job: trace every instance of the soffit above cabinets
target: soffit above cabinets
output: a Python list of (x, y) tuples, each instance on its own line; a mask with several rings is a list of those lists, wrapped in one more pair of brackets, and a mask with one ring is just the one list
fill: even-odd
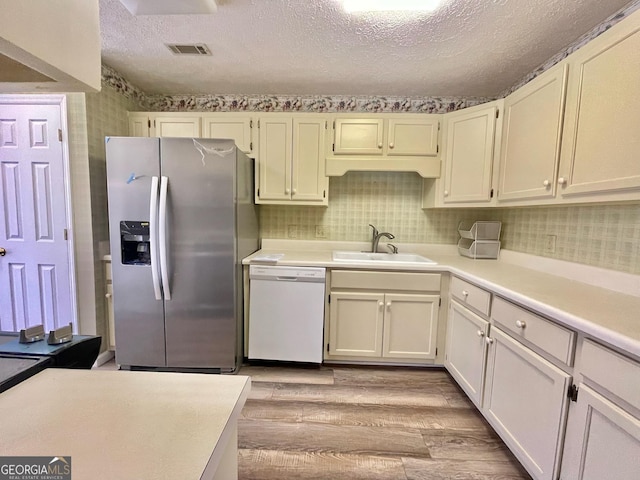
[[(541, 64), (628, 4), (628, 0), (501, 0), (489, 1), (447, 0), (433, 13), (375, 12), (352, 15), (345, 13), (339, 0), (218, 0), (216, 13), (208, 15), (132, 15), (119, 0), (100, 0), (102, 60), (146, 93), (153, 94), (374, 95), (494, 97), (517, 82)], [(204, 43), (210, 48), (212, 56), (176, 58), (164, 44)]]

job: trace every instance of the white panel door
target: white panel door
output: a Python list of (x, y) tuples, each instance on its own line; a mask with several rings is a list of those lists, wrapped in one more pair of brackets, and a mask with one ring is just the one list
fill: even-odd
[(380, 357), (382, 352), (383, 317), (384, 313), (384, 294), (380, 293), (331, 292), (329, 327), (329, 351), (330, 355), (369, 357)]
[(0, 257), (0, 330), (15, 331), (37, 324), (44, 324), (46, 331), (74, 322), (75, 316), (72, 310), (68, 251), (65, 233), (67, 226), (62, 144), (57, 134), (61, 126), (61, 114), (59, 105), (5, 105), (0, 105), (0, 246), (6, 250), (6, 255)]

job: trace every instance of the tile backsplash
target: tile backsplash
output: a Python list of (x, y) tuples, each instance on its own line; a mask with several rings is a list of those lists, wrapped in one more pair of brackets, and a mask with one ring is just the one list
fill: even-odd
[[(502, 247), (511, 250), (637, 274), (640, 274), (640, 204), (555, 206), (550, 207), (457, 209), (421, 209), (422, 178), (413, 173), (350, 172), (343, 176), (330, 178), (328, 207), (276, 206), (260, 205), (261, 238), (295, 238), (308, 240), (369, 241), (371, 233), (370, 222), (380, 230), (391, 232), (398, 243), (421, 243), (456, 244), (459, 238), (457, 227), (461, 221), (488, 220), (502, 220)], [(549, 236), (555, 236), (553, 248), (549, 248)]]

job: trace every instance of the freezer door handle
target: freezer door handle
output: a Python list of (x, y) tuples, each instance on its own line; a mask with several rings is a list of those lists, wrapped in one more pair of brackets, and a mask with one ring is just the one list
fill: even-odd
[(157, 176), (153, 176), (151, 180), (150, 203), (149, 237), (150, 243), (151, 267), (153, 285), (155, 297), (156, 300), (162, 300), (162, 295), (160, 283), (160, 277), (158, 265), (159, 260), (158, 253), (158, 194), (159, 180)]
[(167, 238), (168, 234), (167, 227), (167, 206), (168, 186), (169, 180), (167, 176), (162, 176), (160, 182), (159, 220), (159, 244), (160, 266), (162, 285), (165, 300), (170, 300), (171, 296), (169, 278), (167, 247)]

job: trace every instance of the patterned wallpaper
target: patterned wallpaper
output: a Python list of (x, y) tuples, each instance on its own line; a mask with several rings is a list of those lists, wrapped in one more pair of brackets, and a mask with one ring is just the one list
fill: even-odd
[[(88, 143), (89, 165), (89, 179), (91, 194), (91, 218), (93, 234), (96, 299), (96, 327), (98, 334), (105, 336), (108, 331), (104, 321), (104, 294), (105, 288), (103, 274), (102, 256), (107, 253), (106, 246), (109, 239), (108, 222), (108, 209), (106, 183), (106, 160), (104, 144), (104, 136), (128, 135), (128, 122), (127, 111), (140, 109), (135, 96), (126, 96), (103, 82), (103, 89), (98, 93), (89, 93), (85, 94), (86, 112), (86, 126)], [(103, 342), (102, 351), (107, 350), (107, 343)]]
[[(511, 250), (636, 274), (640, 274), (640, 204), (612, 205), (589, 205), (513, 208), (421, 209), (422, 178), (414, 173), (351, 172), (343, 176), (330, 178), (328, 208), (260, 205), (261, 237), (266, 238), (295, 238), (308, 240), (369, 241), (371, 233), (370, 222), (381, 231), (388, 231), (395, 235), (395, 243), (416, 243), (455, 244), (459, 238), (457, 227), (461, 221), (470, 222), (477, 220), (498, 220), (502, 222), (501, 246)], [(549, 252), (545, 249), (548, 234), (557, 236), (555, 252)]]

